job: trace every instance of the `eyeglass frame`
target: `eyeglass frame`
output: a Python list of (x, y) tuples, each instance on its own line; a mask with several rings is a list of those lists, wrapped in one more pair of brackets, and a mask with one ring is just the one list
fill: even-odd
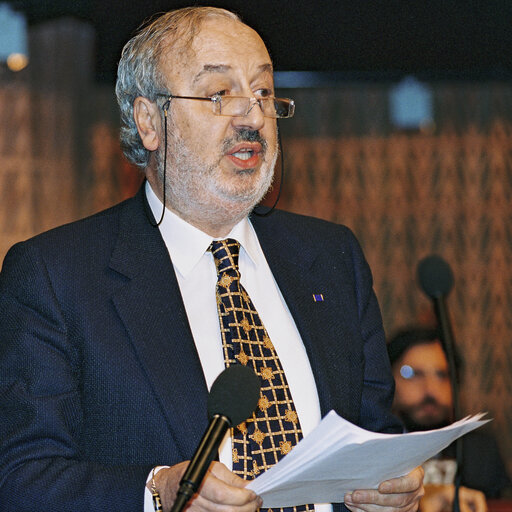
[[(164, 105), (164, 111), (166, 111), (165, 106), (169, 104), (172, 99), (184, 99), (204, 101), (208, 101), (212, 102), (214, 115), (228, 117), (246, 117), (251, 111), (254, 105), (258, 104), (264, 117), (275, 119), (284, 119), (293, 117), (295, 110), (295, 103), (293, 99), (287, 98), (278, 98), (274, 96), (270, 96), (262, 98), (252, 98), (245, 96), (223, 96), (218, 94), (208, 97), (187, 96), (179, 95), (175, 95), (167, 93), (157, 93), (156, 95), (160, 97), (166, 97), (167, 101)], [(223, 114), (221, 110), (223, 98), (241, 98), (249, 100), (248, 111), (243, 115)], [(285, 116), (270, 116), (265, 114), (261, 102), (264, 100), (274, 100), (287, 102), (289, 115)], [(215, 105), (219, 105), (219, 112), (215, 112)], [(251, 100), (255, 101), (251, 104)]]

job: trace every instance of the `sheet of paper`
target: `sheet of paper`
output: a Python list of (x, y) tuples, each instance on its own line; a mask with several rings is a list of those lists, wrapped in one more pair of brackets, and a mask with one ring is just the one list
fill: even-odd
[(352, 424), (331, 411), (310, 434), (300, 441), (294, 449), (276, 465), (252, 481), (247, 487), (253, 490), (263, 498), (265, 508), (301, 505), (307, 503), (342, 502), (346, 493), (358, 489), (376, 488), (381, 481), (404, 475), (441, 451), (459, 437), (481, 426), (489, 420), (481, 420), (485, 413), (469, 417), (438, 430), (400, 434), (381, 434), (367, 431)]

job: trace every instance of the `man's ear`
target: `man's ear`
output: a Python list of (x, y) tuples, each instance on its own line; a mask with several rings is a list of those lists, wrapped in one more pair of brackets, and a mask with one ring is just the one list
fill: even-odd
[(151, 152), (159, 148), (161, 131), (161, 118), (158, 106), (155, 103), (144, 97), (139, 96), (134, 101), (134, 106), (133, 113), (135, 122), (144, 147)]

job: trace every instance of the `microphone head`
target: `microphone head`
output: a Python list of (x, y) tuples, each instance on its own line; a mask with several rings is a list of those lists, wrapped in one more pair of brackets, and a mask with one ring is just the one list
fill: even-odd
[(251, 368), (239, 364), (235, 364), (225, 369), (216, 379), (211, 388), (208, 399), (208, 415), (210, 419), (217, 414), (223, 415), (229, 419), (231, 426), (235, 426), (246, 420), (251, 415), (257, 406), (260, 395), (260, 380)]
[(430, 255), (421, 260), (418, 265), (417, 270), (419, 281), (422, 289), (432, 299), (440, 298), (448, 294), (452, 288), (454, 283), (454, 279), (452, 271), (449, 265), (444, 259), (437, 255)]

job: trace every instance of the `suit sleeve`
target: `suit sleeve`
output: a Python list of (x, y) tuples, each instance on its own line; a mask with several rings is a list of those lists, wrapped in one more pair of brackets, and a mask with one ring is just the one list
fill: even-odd
[(87, 461), (82, 456), (78, 441), (83, 421), (80, 388), (80, 349), (62, 314), (62, 310), (43, 261), (35, 248), (27, 249), (25, 244), (19, 244), (12, 249), (6, 257), (0, 279), (0, 503), (3, 512), (37, 510), (42, 511), (70, 510), (81, 511), (104, 510), (107, 503), (109, 510), (142, 512), (145, 481), (151, 466), (108, 466)]
[(363, 341), (363, 356), (364, 363), (363, 384), (361, 400), (360, 425), (367, 430), (386, 433), (402, 433), (402, 426), (400, 422), (391, 412), (394, 390), (394, 383), (386, 348), (385, 337), (379, 305), (373, 287), (373, 281), (370, 269), (359, 244), (353, 234), (350, 232), (349, 238), (351, 242), (356, 288), (356, 293), (360, 328)]

